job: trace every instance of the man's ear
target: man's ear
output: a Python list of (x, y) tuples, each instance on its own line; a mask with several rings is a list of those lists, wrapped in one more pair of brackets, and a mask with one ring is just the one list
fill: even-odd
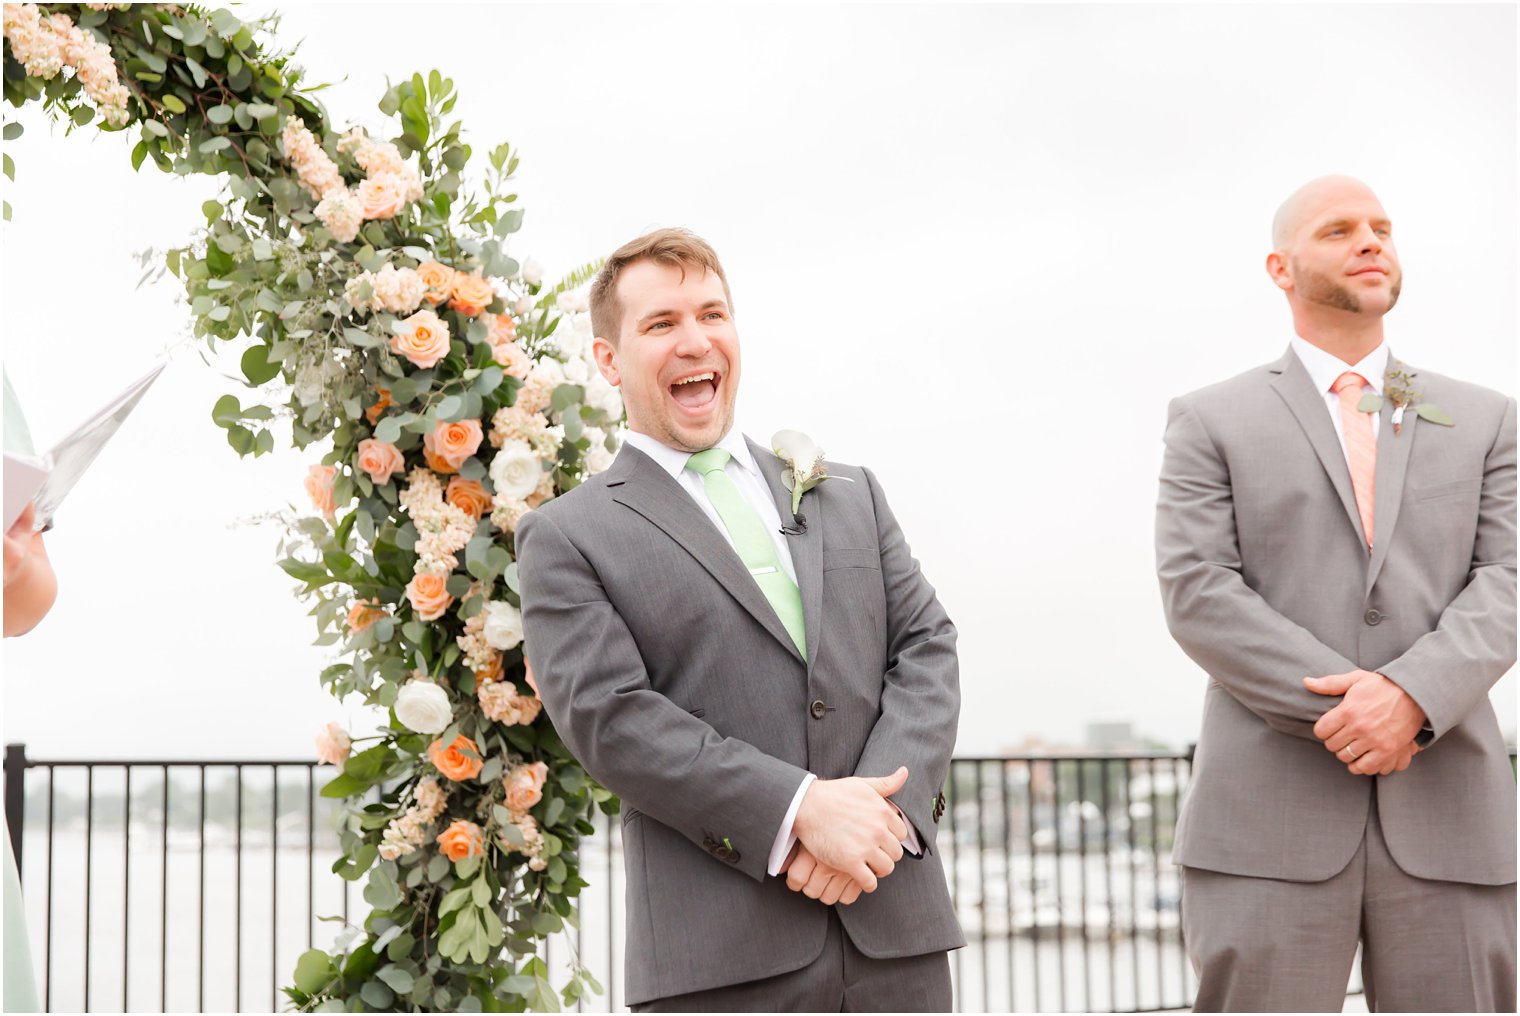
[(1286, 292), (1293, 289), (1293, 281), (1289, 272), (1287, 259), (1282, 251), (1274, 251), (1267, 256), (1265, 265), (1267, 272), (1277, 286)]
[(617, 361), (617, 350), (610, 342), (601, 337), (594, 337), (593, 342), (593, 355), (600, 373), (610, 385), (617, 387), (620, 383), (620, 374)]

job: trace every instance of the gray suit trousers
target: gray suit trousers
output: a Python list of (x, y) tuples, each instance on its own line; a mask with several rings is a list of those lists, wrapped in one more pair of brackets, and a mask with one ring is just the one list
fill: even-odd
[(1389, 854), (1374, 799), (1363, 841), (1346, 868), (1325, 881), (1299, 882), (1234, 875), (1195, 868), (1183, 868), (1182, 917), (1187, 949), (1200, 981), (1194, 1009), (1200, 1012), (1341, 1012), (1358, 941), (1362, 947), (1362, 977), (1370, 1012), (1513, 1012), (1516, 1008), (1516, 885), (1480, 885), (1423, 879), (1405, 873)]
[(634, 1012), (950, 1012), (952, 1005), (952, 989), (947, 952), (937, 952), (893, 959), (874, 959), (858, 951), (844, 932), (836, 910), (829, 907), (828, 929), (823, 950), (815, 960), (803, 968), (767, 978), (678, 995), (632, 1006)]

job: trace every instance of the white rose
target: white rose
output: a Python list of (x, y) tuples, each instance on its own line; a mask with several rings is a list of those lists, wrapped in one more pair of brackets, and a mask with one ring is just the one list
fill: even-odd
[(585, 465), (588, 473), (593, 474), (599, 473), (610, 467), (616, 456), (607, 450), (604, 442), (595, 442), (588, 451), (585, 458)]
[(527, 297), (522, 297), (516, 301), (514, 308), (516, 315), (519, 319), (523, 319), (533, 312), (534, 306), (533, 301)]
[(563, 372), (566, 379), (570, 384), (583, 385), (589, 381), (591, 375), (590, 368), (583, 359), (576, 357), (566, 362), (563, 366)]
[(566, 291), (559, 294), (556, 299), (556, 306), (562, 314), (569, 314), (574, 313), (575, 307), (575, 293)]
[(523, 280), (530, 285), (535, 285), (542, 281), (544, 267), (533, 258), (528, 258), (521, 266), (520, 273)]
[(566, 379), (563, 365), (558, 360), (546, 355), (539, 357), (530, 375), (530, 380), (537, 380), (546, 385), (550, 391), (564, 383)]
[(412, 680), (401, 688), (394, 706), (396, 717), (403, 725), (416, 732), (426, 734), (437, 734), (443, 732), (452, 721), (452, 711), (447, 694), (441, 687), (430, 681)]
[(521, 644), (523, 636), (522, 615), (518, 608), (505, 601), (493, 601), (485, 606), (486, 618), (483, 633), (488, 645), (499, 650), (510, 650)]
[(520, 501), (525, 499), (536, 490), (542, 473), (540, 462), (527, 443), (515, 440), (506, 442), (492, 460), (489, 471), (497, 497)]
[(581, 290), (577, 290), (567, 295), (571, 296), (571, 305), (570, 309), (572, 313), (583, 313), (589, 310), (589, 298), (587, 293)]
[(572, 327), (568, 328), (562, 323), (552, 337), (561, 352), (569, 359), (576, 360), (582, 358), (587, 346), (587, 337), (578, 329)]
[(620, 419), (623, 413), (623, 403), (617, 388), (609, 383), (598, 373), (592, 377), (586, 388), (585, 403), (603, 412), (612, 419)]

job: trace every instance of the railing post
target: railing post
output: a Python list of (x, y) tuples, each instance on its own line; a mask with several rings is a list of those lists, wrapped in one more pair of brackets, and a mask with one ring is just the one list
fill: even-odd
[(4, 778), (4, 808), (5, 822), (10, 840), (11, 850), (19, 876), (22, 864), (26, 758), (24, 743), (6, 744), (3, 766)]

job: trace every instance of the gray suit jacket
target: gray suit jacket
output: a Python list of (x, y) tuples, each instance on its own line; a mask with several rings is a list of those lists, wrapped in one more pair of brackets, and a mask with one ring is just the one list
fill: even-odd
[[(806, 663), (734, 550), (680, 485), (643, 453), (626, 446), (608, 471), (524, 517), (517, 534), (526, 642), (544, 703), (562, 738), (593, 776), (622, 797), (627, 880), (627, 1001), (631, 1004), (770, 976), (804, 967), (821, 953), (827, 928), (827, 909), (765, 874), (769, 850), (807, 770), (822, 778), (888, 774), (906, 764), (910, 781), (894, 798), (928, 848), (923, 860), (904, 859), (873, 893), (837, 911), (859, 950), (874, 957), (910, 956), (964, 945), (933, 843), (960, 710), (955, 630), (921, 573), (870, 471), (831, 463), (830, 472), (856, 482), (827, 481), (803, 498), (806, 532), (789, 540), (802, 598), (808, 651)], [(792, 517), (777, 458), (750, 442), (784, 519)]]
[[(1372, 793), (1390, 851), (1403, 870), (1420, 878), (1500, 885), (1515, 880), (1515, 782), (1487, 691), (1516, 659), (1516, 401), (1486, 389), (1408, 367), (1416, 391), (1454, 418), (1455, 427), (1436, 426), (1408, 411), (1396, 436), (1385, 401), (1377, 445), (1373, 549), (1366, 549), (1346, 461), (1321, 395), (1291, 349), (1281, 360), (1171, 402), (1156, 524), (1158, 568), (1167, 620), (1175, 640), (1211, 676), (1190, 788), (1180, 816), (1173, 859), (1180, 864), (1227, 873), (1301, 881), (1325, 880), (1346, 866), (1361, 842)], [(1434, 735), (1407, 771), (1386, 777), (1353, 776), (1312, 734), (1312, 725), (1340, 699), (1312, 694), (1300, 680), (1360, 668), (1380, 672), (1401, 686), (1426, 711)]]

